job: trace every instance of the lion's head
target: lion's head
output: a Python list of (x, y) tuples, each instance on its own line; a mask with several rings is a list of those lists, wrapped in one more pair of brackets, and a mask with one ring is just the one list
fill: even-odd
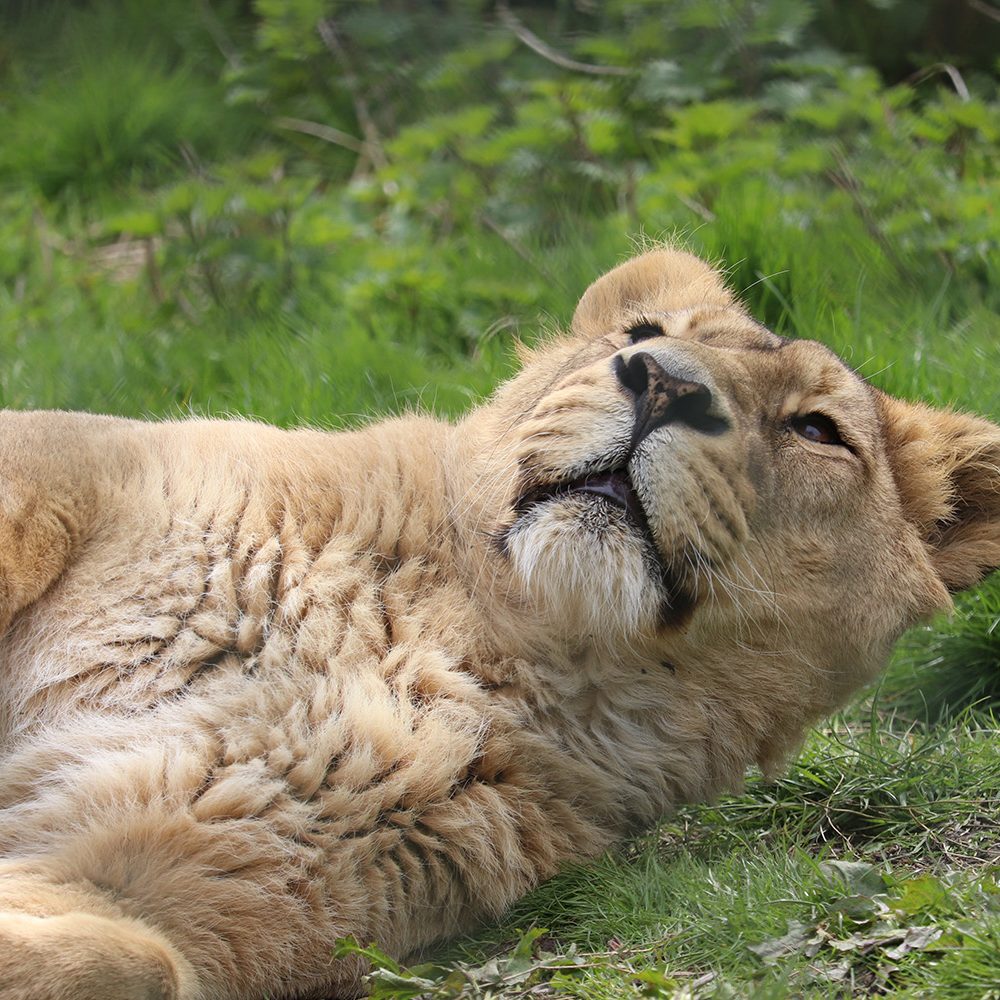
[(949, 592), (971, 585), (1000, 563), (1000, 428), (981, 419), (902, 402), (882, 394), (818, 342), (780, 338), (753, 320), (726, 288), (718, 272), (686, 253), (663, 248), (637, 257), (606, 274), (586, 291), (573, 317), (572, 331), (526, 353), (524, 369), (469, 421), (490, 439), (478, 458), (477, 482), (489, 495), (486, 514), (508, 571), (500, 575), (508, 592), (552, 634), (581, 645), (591, 639), (610, 655), (739, 674), (750, 685), (766, 675), (807, 692), (802, 716), (828, 711), (881, 664), (901, 630), (950, 604)]

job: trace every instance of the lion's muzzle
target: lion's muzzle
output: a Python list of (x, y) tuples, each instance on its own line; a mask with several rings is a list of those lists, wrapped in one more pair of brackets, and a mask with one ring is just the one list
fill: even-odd
[(728, 430), (729, 424), (725, 418), (712, 413), (713, 394), (710, 388), (701, 382), (678, 377), (666, 371), (650, 353), (642, 351), (625, 360), (620, 354), (614, 358), (614, 372), (621, 386), (634, 397), (635, 419), (631, 448), (632, 452), (644, 438), (661, 427), (676, 423), (680, 423), (703, 433), (716, 434)]

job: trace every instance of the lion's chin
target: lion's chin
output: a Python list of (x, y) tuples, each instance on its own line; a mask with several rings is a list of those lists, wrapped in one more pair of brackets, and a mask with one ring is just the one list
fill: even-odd
[(594, 496), (572, 497), (534, 507), (507, 535), (506, 547), (515, 569), (531, 598), (556, 630), (567, 636), (592, 637), (612, 642), (627, 638), (656, 623), (662, 599), (651, 570), (644, 543), (623, 510)]

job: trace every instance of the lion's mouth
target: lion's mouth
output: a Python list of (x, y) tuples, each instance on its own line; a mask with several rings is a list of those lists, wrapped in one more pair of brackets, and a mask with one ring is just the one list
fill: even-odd
[(513, 507), (518, 515), (525, 513), (532, 507), (545, 502), (576, 494), (591, 494), (602, 498), (626, 511), (638, 525), (648, 530), (646, 515), (627, 470), (619, 469), (600, 473), (593, 473), (567, 481), (540, 485), (529, 490), (520, 497)]
[(592, 473), (570, 480), (537, 486), (524, 493), (514, 505), (515, 514), (519, 517), (526, 513), (533, 507), (551, 501), (573, 496), (593, 496), (624, 512), (633, 529), (642, 536), (655, 560), (662, 565), (662, 556), (651, 529), (646, 512), (626, 467), (598, 473)]

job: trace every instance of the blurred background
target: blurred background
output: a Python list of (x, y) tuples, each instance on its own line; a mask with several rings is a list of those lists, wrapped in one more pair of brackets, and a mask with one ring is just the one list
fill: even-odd
[(510, 341), (566, 320), (585, 285), (645, 239), (679, 238), (697, 252), (722, 260), (757, 316), (784, 334), (823, 338), (884, 389), (1000, 413), (997, 306), (1000, 301), (1000, 109), (997, 105), (1000, 5), (990, 0), (571, 0), (527, 4), (465, 0), (162, 0), (6, 0), (0, 32), (0, 400), (10, 406), (83, 407), (119, 413), (247, 412), (284, 423), (390, 410), (418, 403), (452, 414), (480, 396), (508, 369)]
[[(883, 390), (1000, 417), (1000, 0), (332, 0), (7, 0), (0, 8), (0, 406), (78, 408), (133, 416), (240, 415), (334, 427), (417, 406), (454, 416), (484, 396), (512, 367), (512, 343), (566, 323), (586, 284), (646, 242), (668, 238), (723, 264), (754, 314), (782, 334), (823, 340)], [(993, 997), (1000, 978), (1000, 767), (996, 752), (1000, 703), (1000, 573), (960, 600), (956, 614), (906, 636), (881, 687), (811, 737), (786, 779), (751, 778), (749, 794), (683, 812), (651, 839), (543, 886), (491, 940), (510, 940), (514, 927), (545, 926), (556, 936), (524, 938), (513, 953), (522, 985), (584, 997), (833, 996)], [(562, 973), (530, 965), (539, 945), (567, 950)], [(447, 969), (435, 994), (425, 984), (382, 996), (457, 996)], [(855, 858), (832, 875), (820, 858)], [(460, 982), (485, 973), (472, 962)]]
[[(883, 390), (1000, 416), (1000, 1), (987, 0), (426, 0), (7, 0), (0, 15), (0, 406), (86, 409), (135, 416), (241, 413), (273, 421), (334, 426), (419, 405), (453, 416), (484, 395), (512, 368), (512, 342), (566, 322), (586, 284), (648, 240), (673, 239), (724, 265), (754, 314), (781, 334), (820, 338)], [(1000, 584), (975, 601), (973, 695), (1000, 692)]]

